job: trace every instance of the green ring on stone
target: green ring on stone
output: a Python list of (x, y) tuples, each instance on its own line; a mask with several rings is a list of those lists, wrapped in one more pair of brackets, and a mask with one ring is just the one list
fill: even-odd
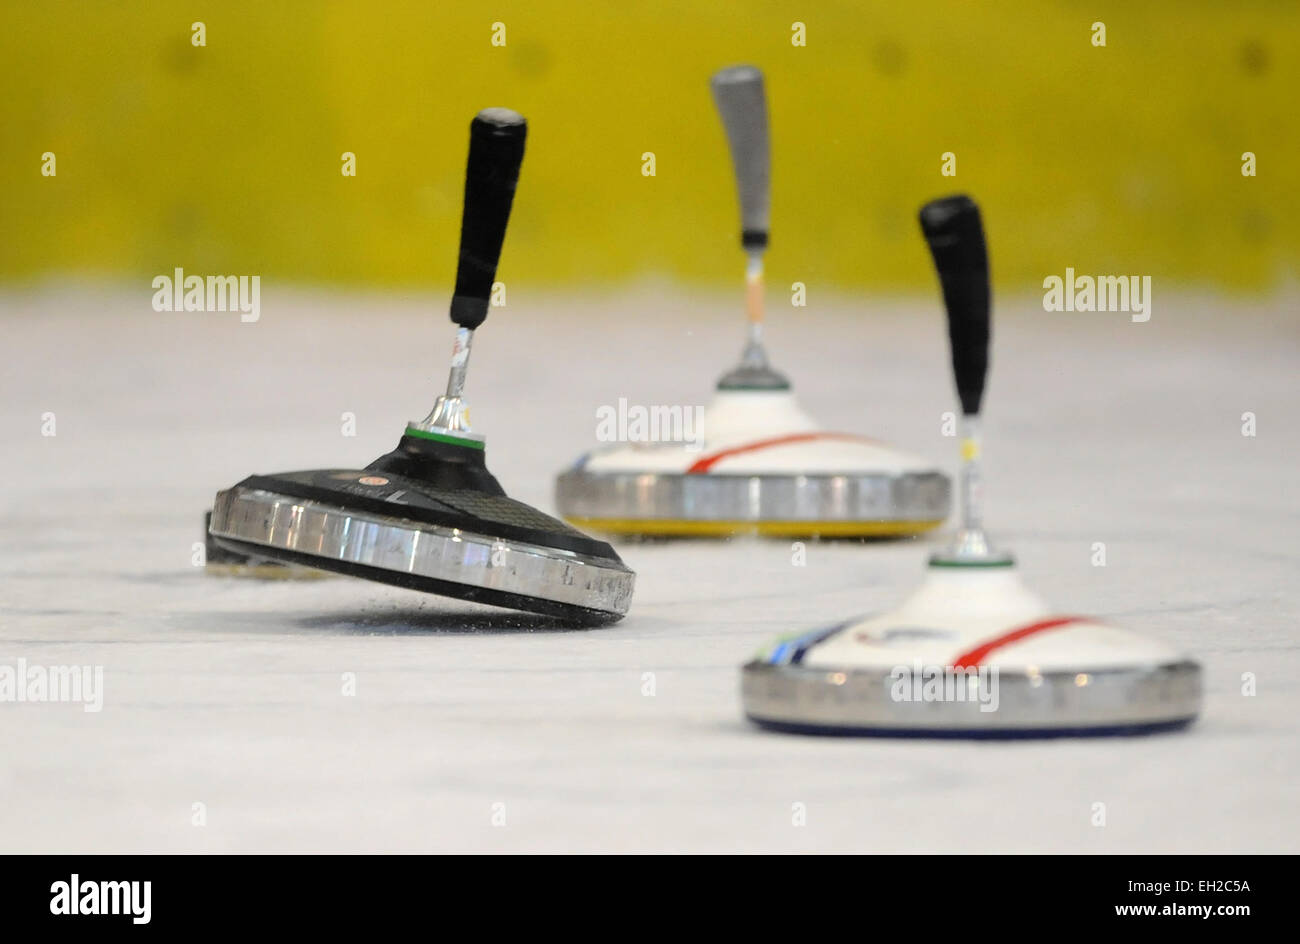
[(404, 434), (414, 437), (446, 444), (481, 450), (485, 449), (485, 443), (482, 441), (422, 430), (408, 425)]

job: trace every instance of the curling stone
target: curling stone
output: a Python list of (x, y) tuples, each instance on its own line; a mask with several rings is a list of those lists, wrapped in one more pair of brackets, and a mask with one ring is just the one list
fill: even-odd
[(741, 244), (747, 256), (746, 282), (747, 338), (739, 364), (722, 376), (694, 439), (677, 442), (636, 442), (612, 445), (588, 452), (556, 478), (556, 504), (562, 516), (577, 526), (618, 535), (727, 537), (748, 532), (772, 536), (877, 537), (916, 534), (938, 526), (948, 515), (951, 491), (946, 476), (931, 463), (868, 437), (822, 429), (798, 404), (787, 378), (770, 365), (763, 340), (764, 254), (769, 238), (769, 134), (762, 72), (752, 66), (724, 68), (712, 78), (712, 92), (726, 132), (736, 174), (742, 215)]
[(1197, 663), (1160, 642), (1102, 620), (1055, 612), (1023, 585), (1012, 556), (992, 547), (982, 525), (980, 412), (988, 361), (990, 294), (987, 257), (979, 211), (969, 197), (957, 196), (928, 203), (919, 218), (940, 276), (947, 313), (954, 371), (962, 410), (961, 463), (962, 525), (952, 546), (932, 557), (922, 586), (896, 610), (781, 639), (742, 668), (742, 697), (746, 716), (766, 728), (807, 733), (929, 737), (1034, 737), (1147, 733), (1187, 726), (1199, 715), (1202, 671)]
[(239, 555), (297, 564), (446, 596), (552, 616), (580, 625), (616, 621), (628, 611), (635, 577), (609, 545), (508, 496), (485, 465), (485, 439), (470, 428), (463, 392), (473, 333), (485, 320), (524, 151), (526, 121), (512, 110), (493, 108), (479, 113), (471, 123), (457, 280), (449, 312), (457, 328), (446, 392), (424, 420), (409, 423), (396, 448), (363, 469), (329, 469), (252, 476), (217, 495), (209, 530), (217, 544)]

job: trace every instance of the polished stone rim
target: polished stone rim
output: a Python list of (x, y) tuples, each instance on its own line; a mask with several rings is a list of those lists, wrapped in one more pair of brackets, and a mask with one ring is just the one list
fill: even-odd
[(1050, 672), (998, 671), (998, 709), (984, 712), (976, 701), (897, 701), (890, 692), (895, 682), (889, 670), (836, 670), (753, 660), (742, 668), (742, 698), (746, 716), (760, 724), (783, 729), (823, 733), (935, 736), (994, 736), (1108, 733), (1179, 726), (1190, 722), (1200, 713), (1202, 682), (1199, 664), (1182, 659), (1165, 663), (1081, 672)]
[(419, 579), (483, 590), (485, 602), (493, 602), (492, 594), (526, 598), (618, 616), (628, 612), (636, 575), (620, 562), (454, 528), (446, 528), (393, 516), (348, 510), (322, 502), (237, 485), (217, 495), (210, 529), (214, 537), (262, 548), (269, 557), (281, 552), (291, 560), (311, 559), (316, 565), (346, 571), (350, 567), (411, 577), (409, 584), (420, 590)]
[(556, 481), (556, 505), (562, 517), (577, 521), (672, 522), (727, 522), (819, 525), (841, 522), (917, 523), (921, 529), (933, 526), (947, 517), (951, 502), (949, 479), (939, 471), (880, 474), (747, 475), (622, 472), (593, 472), (576, 467), (563, 472)]

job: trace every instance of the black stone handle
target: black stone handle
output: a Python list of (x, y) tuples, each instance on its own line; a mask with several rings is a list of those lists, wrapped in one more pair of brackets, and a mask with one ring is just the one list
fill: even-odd
[(487, 317), (489, 302), (521, 167), (527, 130), (526, 120), (516, 112), (502, 108), (491, 108), (480, 112), (471, 123), (458, 267), (455, 291), (450, 308), (451, 321), (471, 330), (480, 326)]
[(966, 195), (956, 195), (929, 202), (920, 209), (920, 223), (938, 271), (947, 312), (954, 375), (964, 415), (975, 415), (979, 413), (986, 380), (990, 334), (990, 286), (987, 250), (978, 206)]

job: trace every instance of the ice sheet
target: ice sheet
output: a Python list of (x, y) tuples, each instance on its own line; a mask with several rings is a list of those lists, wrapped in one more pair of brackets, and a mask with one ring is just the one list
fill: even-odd
[[(356, 580), (262, 583), (207, 577), (191, 558), (212, 492), (250, 473), (364, 463), (393, 447), (405, 421), (424, 415), (443, 384), (452, 335), (442, 296), (337, 295), (264, 286), (260, 321), (244, 325), (234, 313), (153, 313), (149, 288), (45, 287), (0, 295), (5, 360), (0, 415), (8, 479), (0, 493), (0, 665), (103, 665), (103, 711), (67, 704), (0, 704), (0, 846), (5, 851), (561, 850), (666, 851), (1297, 851), (1298, 566), (1296, 301), (1157, 296), (1150, 323), (1134, 324), (1124, 314), (1044, 313), (1037, 299), (999, 300), (986, 426), (989, 526), (1018, 553), (1028, 583), (1062, 610), (1115, 619), (1186, 647), (1206, 665), (1205, 718), (1187, 734), (1132, 740), (978, 743), (813, 739), (759, 733), (740, 718), (737, 667), (769, 636), (880, 609), (900, 599), (918, 579), (930, 541), (808, 545), (803, 567), (789, 541), (620, 545), (640, 577), (631, 615), (616, 627), (578, 632)], [(621, 294), (541, 297), (512, 284), (508, 307), (494, 312), (476, 340), (468, 387), (475, 428), (488, 435), (488, 463), (511, 494), (549, 510), (552, 476), (592, 443), (601, 404), (700, 405), (744, 340), (739, 299), (650, 286)], [(954, 441), (942, 435), (942, 412), (955, 409), (937, 298), (842, 298), (772, 315), (773, 364), (791, 376), (805, 408), (826, 425), (880, 437), (954, 467)], [(1255, 414), (1257, 436), (1241, 435), (1245, 412)], [(55, 414), (56, 436), (41, 435), (44, 413)], [(1093, 566), (1096, 542), (1105, 544), (1106, 567)], [(1243, 673), (1253, 673), (1257, 694), (1243, 695)]]

